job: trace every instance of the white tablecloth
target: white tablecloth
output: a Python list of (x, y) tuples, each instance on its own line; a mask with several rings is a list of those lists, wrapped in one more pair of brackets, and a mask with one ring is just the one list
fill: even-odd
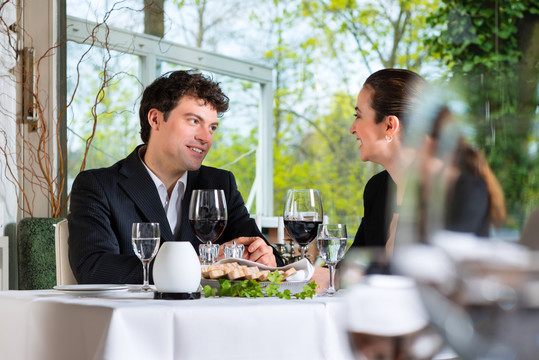
[(350, 359), (345, 335), (341, 328), (343, 305), (342, 298), (320, 298), (301, 300), (287, 300), (275, 298), (246, 299), (242, 298), (212, 298), (186, 301), (154, 300), (147, 294), (125, 292), (115, 297), (79, 297), (64, 295), (53, 290), (0, 292), (0, 359), (48, 359), (55, 360), (70, 359), (145, 359), (273, 359)]

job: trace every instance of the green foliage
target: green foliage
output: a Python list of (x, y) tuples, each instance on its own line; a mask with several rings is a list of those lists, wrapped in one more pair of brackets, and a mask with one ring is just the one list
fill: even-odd
[(206, 298), (211, 297), (215, 297), (217, 294), (218, 289), (216, 288), (214, 288), (208, 285), (206, 285), (205, 287), (204, 285), (203, 291), (205, 295)]
[[(317, 284), (313, 281), (304, 286), (302, 292), (295, 294), (296, 298), (301, 299), (306, 299), (304, 298), (309, 297), (311, 298), (314, 296), (317, 285), (315, 285)], [(285, 292), (287, 291), (286, 289)]]
[(265, 289), (266, 294), (270, 297), (273, 296), (278, 296), (282, 294), (279, 290), (279, 286), (277, 284), (273, 283), (267, 285)]
[[(385, 68), (400, 67), (418, 70), (424, 62), (431, 59), (425, 47), (423, 40), (429, 30), (426, 24), (427, 15), (435, 10), (438, 6), (439, 0), (362, 1), (356, 0), (303, 0), (302, 14), (310, 20), (313, 27), (322, 29), (330, 44), (334, 46), (336, 42), (341, 42), (352, 55), (352, 59), (360, 54), (365, 66), (371, 71), (372, 64), (380, 62)], [(339, 51), (335, 56), (342, 56), (347, 54)]]
[(265, 296), (259, 282), (255, 280), (244, 280), (230, 285), (230, 281), (226, 279), (220, 279), (219, 282), (221, 286), (220, 296), (245, 297), (255, 297), (253, 298)]
[(270, 272), (268, 276), (268, 280), (276, 284), (281, 284), (282, 282), (283, 276), (277, 271), (273, 271), (275, 272)]
[[(306, 299), (307, 297), (311, 298), (315, 295), (317, 286), (315, 282), (313, 281), (304, 286), (301, 292), (294, 294), (288, 289), (284, 289), (281, 293), (279, 286), (282, 282), (283, 277), (277, 270), (270, 273), (268, 277), (270, 283), (263, 288), (260, 282), (255, 280), (245, 280), (233, 282), (227, 279), (219, 279), (220, 288), (219, 295), (221, 297), (225, 296), (254, 298), (268, 296), (268, 297), (275, 296), (284, 299), (291, 299), (294, 295), (298, 299)], [(206, 285), (203, 289), (206, 298), (217, 296), (217, 288), (212, 288), (210, 285)]]
[(51, 289), (56, 283), (55, 233), (55, 224), (62, 220), (62, 218), (24, 218), (17, 224), (17, 249), (18, 271), (18, 289), (22, 290), (45, 289)]
[[(520, 32), (525, 31), (524, 21), (537, 21), (527, 15), (539, 13), (539, 0), (524, 2), (517, 0), (509, 0), (501, 2), (479, 2), (471, 0), (454, 1), (443, 0), (443, 5), (428, 18), (428, 23), (435, 31), (426, 41), (432, 55), (440, 57), (447, 65), (452, 73), (452, 77), (467, 84), (466, 98), (472, 111), (476, 115), (469, 125), (476, 129), (473, 142), (486, 153), (489, 163), (503, 186), (506, 198), (508, 213), (513, 216), (509, 220), (508, 226), (520, 227), (526, 208), (521, 204), (528, 204), (533, 198), (539, 198), (539, 184), (533, 174), (538, 161), (529, 156), (529, 149), (522, 140), (528, 137), (534, 120), (537, 103), (537, 75), (530, 87), (526, 84), (528, 73), (522, 72), (523, 45), (519, 40), (523, 38)], [(529, 91), (535, 91), (536, 96), (528, 97), (532, 100), (526, 100)], [(539, 63), (536, 57), (535, 64)]]
[(487, 4), (471, 0), (455, 2), (447, 0), (443, 0), (443, 5), (427, 19), (427, 24), (433, 27), (437, 32), (428, 38), (426, 42), (431, 53), (442, 58), (456, 74), (469, 73), (484, 73), (490, 71), (502, 72), (507, 71), (513, 71), (514, 66), (522, 54), (518, 48), (516, 35), (518, 31), (517, 22), (528, 9), (520, 0), (501, 1), (496, 9), (493, 2)]

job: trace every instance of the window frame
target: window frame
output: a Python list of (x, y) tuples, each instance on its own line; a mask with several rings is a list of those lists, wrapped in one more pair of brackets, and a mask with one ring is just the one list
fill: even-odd
[(120, 52), (139, 56), (141, 60), (141, 82), (144, 87), (148, 85), (157, 77), (156, 68), (157, 61), (165, 61), (209, 72), (258, 83), (260, 87), (260, 100), (258, 126), (258, 144), (256, 154), (256, 176), (250, 193), (246, 201), (246, 207), (251, 213), (253, 202), (256, 201), (256, 217), (273, 217), (273, 145), (274, 131), (273, 104), (273, 72), (272, 68), (256, 63), (221, 55), (168, 41), (155, 36), (133, 32), (110, 26), (99, 26), (98, 31), (94, 30), (99, 24), (72, 16), (66, 16), (66, 39), (81, 44), (88, 44), (103, 47)]

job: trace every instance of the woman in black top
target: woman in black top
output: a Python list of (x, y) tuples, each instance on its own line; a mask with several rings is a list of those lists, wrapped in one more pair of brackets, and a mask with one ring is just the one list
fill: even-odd
[[(349, 131), (358, 139), (361, 161), (370, 161), (383, 166), (385, 170), (373, 176), (364, 188), (364, 215), (352, 246), (365, 247), (385, 247), (388, 256), (392, 254), (400, 207), (403, 197), (410, 165), (417, 157), (417, 144), (407, 145), (404, 141), (404, 132), (414, 119), (410, 116), (417, 108), (425, 82), (417, 73), (402, 69), (385, 69), (374, 73), (368, 77), (357, 97), (355, 119)], [(505, 218), (505, 204), (501, 187), (482, 154), (468, 145), (464, 140), (460, 139), (455, 150), (452, 185), (445, 201), (445, 216), (443, 226), (448, 230), (473, 233), (478, 236), (489, 236), (489, 224), (500, 225)], [(433, 144), (432, 148), (423, 149), (423, 160), (434, 157), (436, 144), (445, 125), (451, 121), (451, 112), (445, 107), (441, 107), (425, 140), (425, 144)]]
[(374, 162), (384, 167), (385, 171), (375, 175), (368, 182), (364, 191), (364, 215), (352, 246), (372, 246), (385, 247), (391, 254), (398, 217), (397, 209), (403, 198), (406, 179), (406, 169), (414, 160), (416, 156), (416, 148), (405, 146), (403, 134), (408, 118), (419, 100), (421, 90), (425, 83), (422, 77), (412, 71), (401, 69), (385, 69), (374, 73), (368, 77), (358, 95), (357, 99), (355, 119), (350, 129), (350, 133), (356, 136), (361, 154), (361, 160)]

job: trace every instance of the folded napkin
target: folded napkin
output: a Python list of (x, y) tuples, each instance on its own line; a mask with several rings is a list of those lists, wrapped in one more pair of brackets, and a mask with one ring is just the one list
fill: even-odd
[(310, 280), (314, 273), (314, 267), (308, 259), (303, 259), (299, 261), (280, 267), (273, 267), (269, 266), (259, 263), (243, 259), (235, 258), (229, 258), (217, 262), (216, 264), (224, 264), (234, 262), (236, 262), (241, 265), (248, 266), (257, 266), (261, 270), (271, 270), (269, 271), (281, 270), (285, 271), (291, 268), (296, 268), (296, 273), (290, 276), (285, 280), (288, 282), (293, 282), (306, 281)]

